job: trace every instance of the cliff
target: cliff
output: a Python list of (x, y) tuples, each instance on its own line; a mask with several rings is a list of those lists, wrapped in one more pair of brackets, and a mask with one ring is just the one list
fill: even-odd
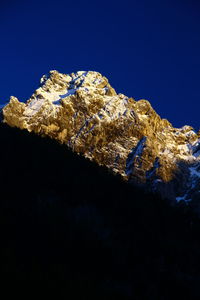
[(120, 174), (123, 179), (143, 187), (150, 191), (157, 192), (163, 197), (174, 203), (181, 201), (197, 203), (199, 199), (200, 173), (200, 137), (191, 126), (185, 126), (181, 128), (174, 128), (171, 123), (157, 114), (148, 101), (144, 99), (137, 101), (122, 94), (117, 94), (106, 78), (99, 73), (90, 71), (86, 72), (81, 71), (67, 75), (51, 70), (49, 74), (42, 77), (40, 86), (26, 103), (20, 102), (16, 97), (11, 97), (9, 102), (3, 109), (3, 121), (11, 126), (37, 133), (42, 136), (48, 136), (64, 144), (78, 153), (83, 155), (93, 161), (110, 169), (114, 173)]

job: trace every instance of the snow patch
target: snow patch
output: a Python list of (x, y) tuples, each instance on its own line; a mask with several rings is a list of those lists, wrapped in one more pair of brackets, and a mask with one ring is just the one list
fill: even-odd
[(69, 89), (66, 94), (62, 95), (58, 95), (62, 98), (66, 98), (67, 97), (75, 94), (77, 89)]
[[(182, 201), (186, 201), (187, 194), (184, 194), (186, 195), (179, 197), (181, 196), (177, 197), (176, 198), (177, 203), (178, 202)], [(187, 199), (187, 201), (188, 201), (188, 200)]]
[(136, 147), (132, 149), (132, 150), (129, 154), (126, 161), (126, 167), (125, 171), (126, 175), (130, 175), (132, 173), (134, 166), (135, 158), (137, 163), (138, 162), (139, 162), (141, 156), (144, 149), (146, 140), (148, 138), (144, 137), (138, 142), (138, 143)]
[(198, 171), (197, 170), (195, 167), (190, 167), (189, 169), (191, 177), (196, 177), (200, 178), (200, 172)]
[(152, 168), (146, 172), (146, 178), (149, 179), (153, 176), (156, 175), (156, 171), (160, 166), (159, 157), (155, 157), (157, 158), (155, 160)]
[(200, 156), (200, 150), (199, 150), (192, 155), (197, 158)]
[(26, 110), (25, 111), (25, 115), (30, 116), (34, 115), (35, 114), (39, 111), (43, 104), (45, 100), (43, 99), (38, 100), (36, 97), (35, 99), (31, 101), (28, 105)]
[(60, 100), (62, 99), (60, 99), (53, 101), (53, 104), (56, 105), (61, 105), (61, 104)]

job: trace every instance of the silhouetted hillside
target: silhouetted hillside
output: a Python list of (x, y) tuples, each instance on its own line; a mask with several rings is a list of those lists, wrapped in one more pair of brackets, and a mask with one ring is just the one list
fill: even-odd
[[(179, 299), (199, 299), (200, 295), (199, 287), (200, 279), (200, 227), (199, 220), (190, 210), (187, 206), (173, 208), (153, 194), (146, 194), (140, 189), (132, 187), (118, 177), (111, 174), (104, 168), (99, 166), (68, 150), (66, 146), (61, 145), (52, 140), (34, 135), (2, 124), (0, 128), (1, 176), (1, 246), (2, 250), (1, 259), (3, 283), (7, 283), (11, 286), (15, 283), (30, 284), (36, 289), (39, 283), (54, 285), (62, 283), (66, 297), (72, 292), (76, 299), (87, 299), (92, 296), (96, 299), (170, 299), (175, 296)], [(80, 293), (82, 298), (77, 298)]]

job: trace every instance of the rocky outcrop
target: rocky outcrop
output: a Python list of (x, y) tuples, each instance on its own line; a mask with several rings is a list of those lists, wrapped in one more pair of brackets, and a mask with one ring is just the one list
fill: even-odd
[(99, 73), (90, 71), (86, 72), (81, 71), (67, 75), (51, 70), (49, 74), (42, 77), (40, 86), (26, 103), (20, 102), (15, 97), (11, 97), (9, 102), (3, 109), (3, 121), (9, 125), (35, 132), (35, 133), (55, 139), (88, 158), (95, 161), (100, 165), (105, 165), (115, 173), (119, 173), (124, 179), (147, 187), (151, 190), (156, 191), (172, 201), (188, 201), (199, 196), (197, 190), (200, 180), (200, 145), (200, 137), (191, 126), (185, 126), (181, 128), (175, 128), (165, 119), (161, 119), (148, 101), (144, 99), (137, 101), (122, 94), (117, 94), (106, 78)]

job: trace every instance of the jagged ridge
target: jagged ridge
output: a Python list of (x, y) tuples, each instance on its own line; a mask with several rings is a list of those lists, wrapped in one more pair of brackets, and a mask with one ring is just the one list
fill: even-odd
[(187, 201), (199, 199), (198, 192), (200, 181), (199, 165), (200, 149), (200, 137), (191, 126), (185, 126), (181, 128), (174, 128), (171, 123), (159, 116), (148, 101), (144, 99), (137, 101), (122, 94), (117, 94), (106, 78), (99, 73), (90, 71), (89, 72), (81, 71), (67, 75), (51, 70), (49, 74), (42, 77), (40, 86), (26, 103), (20, 102), (15, 97), (11, 97), (9, 103), (3, 109), (3, 119), (9, 125), (35, 132), (43, 136), (49, 136), (67, 145), (75, 151), (82, 154), (100, 165), (104, 165), (121, 175), (124, 179), (144, 186), (151, 190), (159, 192), (164, 197), (174, 202), (182, 200)]

